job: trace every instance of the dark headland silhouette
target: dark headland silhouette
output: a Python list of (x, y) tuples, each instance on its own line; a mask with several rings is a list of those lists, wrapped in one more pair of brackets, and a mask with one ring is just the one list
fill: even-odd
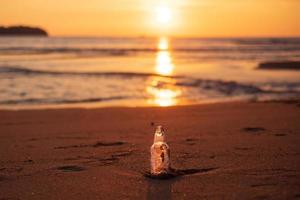
[(258, 69), (271, 70), (300, 70), (300, 61), (271, 61), (269, 62), (263, 62), (259, 64)]
[(22, 26), (10, 26), (8, 27), (0, 26), (0, 36), (48, 36), (48, 33), (44, 30), (40, 28), (36, 27)]

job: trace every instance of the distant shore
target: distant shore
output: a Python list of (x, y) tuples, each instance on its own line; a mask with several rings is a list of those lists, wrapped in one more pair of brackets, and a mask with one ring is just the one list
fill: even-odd
[(259, 64), (258, 69), (269, 70), (300, 70), (300, 61), (276, 61), (274, 62), (263, 62)]
[(49, 35), (46, 31), (41, 28), (37, 27), (21, 26), (12, 26), (6, 27), (0, 26), (0, 36), (42, 36), (46, 37)]
[[(299, 147), (300, 137), (300, 101), (283, 101), (252, 103), (225, 103), (205, 105), (146, 108), (55, 109), (40, 110), (0, 111), (0, 199), (163, 199), (291, 199), (299, 197), (300, 186), (300, 151)], [(162, 125), (166, 128), (167, 139), (171, 152), (171, 160), (173, 168), (186, 170), (193, 169), (199, 173), (168, 180), (153, 180), (144, 176), (150, 167), (150, 154), (149, 149), (152, 144), (154, 131), (157, 125)]]

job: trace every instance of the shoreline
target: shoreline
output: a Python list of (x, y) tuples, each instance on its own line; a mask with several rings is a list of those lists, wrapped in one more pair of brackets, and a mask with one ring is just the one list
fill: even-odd
[[(223, 103), (204, 105), (165, 107), (139, 107), (135, 108), (121, 107), (111, 107), (92, 109), (59, 109), (6, 111), (0, 110), (0, 198), (9, 199), (93, 199), (97, 198), (120, 199), (156, 199), (160, 197), (178, 199), (186, 198), (197, 199), (201, 198), (212, 199), (252, 199), (259, 198), (280, 199), (295, 198), (299, 197), (300, 181), (300, 134), (300, 104), (298, 100), (282, 102)], [(171, 152), (171, 164), (173, 168), (184, 171), (198, 171), (196, 173), (169, 180), (153, 180), (143, 176), (150, 170), (149, 151), (153, 141), (154, 130), (157, 125), (163, 125), (166, 131), (167, 139)]]
[(155, 108), (184, 107), (210, 105), (222, 104), (243, 103), (261, 103), (276, 102), (281, 103), (295, 101), (300, 101), (300, 97), (285, 97), (261, 100), (251, 98), (239, 98), (223, 99), (209, 100), (205, 100), (201, 102), (187, 102), (174, 105), (166, 106), (161, 106), (152, 104), (148, 104), (136, 103), (136, 101), (132, 101), (135, 106), (130, 105), (127, 103), (122, 105), (118, 102), (114, 103), (105, 103), (101, 102), (91, 103), (81, 103), (59, 104), (51, 104), (29, 105), (0, 105), (0, 111), (20, 111), (25, 110), (23, 111), (38, 110), (52, 110), (75, 109), (92, 109), (115, 108)]

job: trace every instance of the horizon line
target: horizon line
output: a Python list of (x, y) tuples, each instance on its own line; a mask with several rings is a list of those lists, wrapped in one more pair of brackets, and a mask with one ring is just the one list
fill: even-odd
[(210, 35), (211, 36), (202, 35), (196, 36), (198, 35), (141, 35), (143, 34), (139, 35), (62, 35), (58, 34), (53, 35), (48, 33), (48, 36), (46, 37), (57, 37), (82, 38), (157, 38), (161, 37), (174, 38), (179, 38), (177, 39), (184, 38), (205, 38), (209, 39), (210, 38), (214, 39), (231, 38), (243, 38), (247, 39), (247, 38), (251, 39), (250, 38), (256, 39), (255, 38), (259, 39), (260, 38), (300, 38), (300, 35), (289, 35), (291, 36), (285, 35), (259, 35), (239, 36), (233, 36), (235, 35), (230, 36)]

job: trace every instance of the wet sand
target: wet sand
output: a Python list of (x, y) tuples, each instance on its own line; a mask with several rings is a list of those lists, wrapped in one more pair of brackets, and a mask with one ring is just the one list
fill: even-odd
[[(300, 101), (288, 101), (286, 102), (239, 103), (231, 103), (161, 108), (110, 108), (88, 109), (56, 109), (42, 110), (0, 111), (0, 199), (188, 199), (295, 199), (300, 198)], [(188, 174), (168, 180), (156, 180), (143, 176), (149, 171), (149, 150), (153, 140), (153, 135), (156, 124), (165, 126), (171, 152), (172, 167)]]

